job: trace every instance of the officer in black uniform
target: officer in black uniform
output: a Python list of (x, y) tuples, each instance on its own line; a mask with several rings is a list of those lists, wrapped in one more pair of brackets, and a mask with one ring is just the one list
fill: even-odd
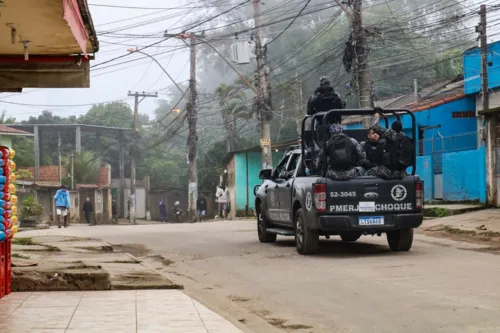
[(384, 164), (384, 158), (386, 141), (384, 138), (380, 138), (380, 135), (376, 133), (376, 128), (370, 128), (368, 134), (368, 140), (363, 141), (361, 144), (366, 155), (366, 159), (361, 166), (365, 171), (367, 171), (373, 168)]

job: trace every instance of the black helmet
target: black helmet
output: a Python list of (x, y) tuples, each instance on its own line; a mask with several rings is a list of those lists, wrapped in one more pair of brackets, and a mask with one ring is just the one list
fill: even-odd
[(320, 79), (320, 86), (324, 86), (325, 85), (329, 86), (331, 85), (330, 80), (327, 76), (322, 76)]

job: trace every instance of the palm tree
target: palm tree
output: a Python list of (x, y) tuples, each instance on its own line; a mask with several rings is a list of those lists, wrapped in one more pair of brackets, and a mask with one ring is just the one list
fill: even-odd
[[(98, 182), (101, 165), (101, 159), (96, 157), (95, 153), (91, 151), (83, 151), (75, 154), (73, 169), (74, 167), (74, 174), (75, 184), (94, 184)], [(69, 158), (64, 158), (64, 165), (66, 170), (71, 171), (71, 164)]]
[(236, 138), (236, 118), (240, 118), (247, 119), (251, 118), (252, 114), (251, 108), (248, 107), (246, 101), (246, 96), (243, 86), (229, 85), (222, 83), (214, 92), (217, 101), (219, 105), (223, 120), (223, 122), (226, 134), (228, 152), (234, 150), (234, 142)]

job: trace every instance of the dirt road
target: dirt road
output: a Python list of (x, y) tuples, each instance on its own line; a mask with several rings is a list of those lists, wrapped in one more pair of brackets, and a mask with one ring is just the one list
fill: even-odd
[(256, 332), (364, 332), (500, 332), (500, 294), (498, 290), (500, 283), (500, 257), (494, 254), (469, 251), (475, 246), (418, 235), (411, 253), (395, 253), (389, 251), (385, 238), (365, 237), (353, 244), (343, 244), (336, 237), (322, 241), (320, 255), (306, 257), (297, 255), (292, 239), (279, 238), (276, 244), (260, 244), (257, 239), (254, 221), (238, 221), (195, 224), (122, 226), (72, 227), (65, 230), (53, 229), (35, 232), (100, 238), (112, 244), (143, 244), (151, 249), (151, 253), (133, 253), (145, 256), (145, 264), (165, 273), (176, 282), (185, 284), (188, 293), (195, 294), (207, 305), (243, 323)]

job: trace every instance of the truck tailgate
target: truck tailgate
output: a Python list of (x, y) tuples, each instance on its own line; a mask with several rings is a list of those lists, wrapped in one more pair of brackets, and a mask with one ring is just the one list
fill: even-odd
[(418, 211), (422, 208), (417, 206), (416, 183), (419, 182), (419, 178), (415, 176), (408, 176), (401, 180), (384, 180), (372, 177), (361, 177), (353, 179), (349, 181), (335, 181), (327, 178), (326, 209), (326, 213), (332, 214), (361, 213), (398, 213)]

